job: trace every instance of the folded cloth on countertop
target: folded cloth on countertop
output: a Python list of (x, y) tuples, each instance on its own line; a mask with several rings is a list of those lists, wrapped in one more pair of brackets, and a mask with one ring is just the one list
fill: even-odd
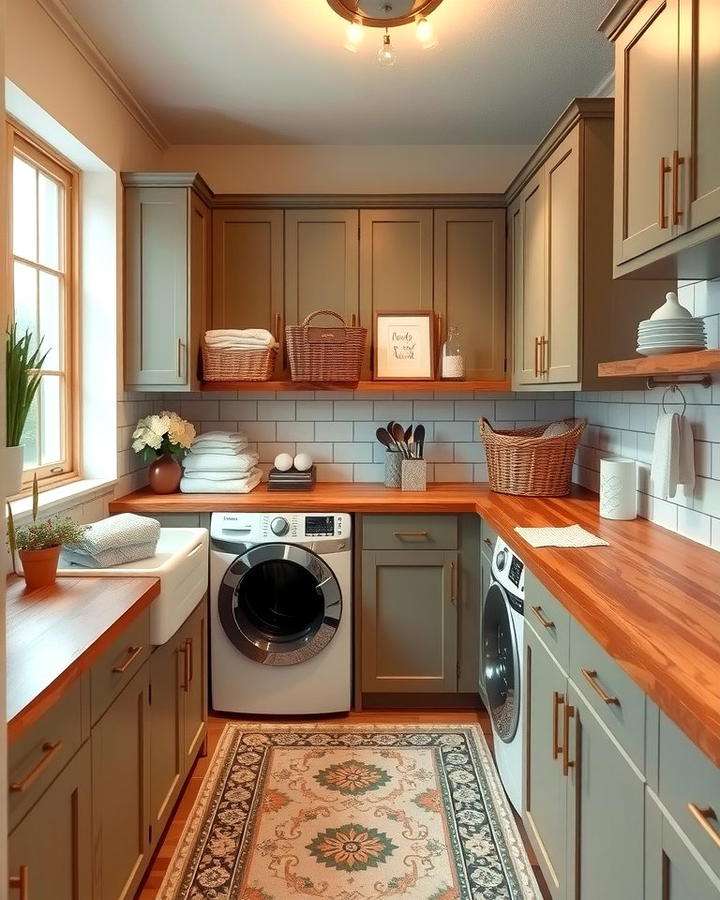
[(244, 471), (210, 471), (206, 469), (198, 470), (186, 470), (185, 475), (192, 478), (200, 478), (211, 481), (219, 482), (237, 480), (248, 476), (254, 470), (254, 466), (249, 469)]
[(113, 566), (146, 558), (154, 555), (160, 535), (160, 522), (147, 517), (126, 513), (104, 519), (88, 526), (81, 540), (76, 543), (65, 545), (63, 549), (63, 557), (68, 564), (94, 568), (108, 568)]
[(214, 455), (199, 453), (188, 454), (182, 462), (186, 473), (209, 472), (235, 472), (239, 474), (246, 473), (255, 467), (258, 462), (258, 454), (254, 452), (244, 452), (233, 456)]
[(535, 548), (547, 547), (577, 548), (599, 546), (609, 546), (608, 542), (596, 536), (577, 525), (565, 527), (516, 527), (515, 531), (528, 543)]
[(220, 456), (236, 456), (241, 454), (247, 448), (240, 445), (215, 445), (209, 442), (199, 445), (192, 445), (186, 456), (205, 454)]
[(218, 329), (205, 332), (205, 342), (208, 347), (219, 349), (270, 349), (278, 346), (274, 336), (268, 331), (264, 329)]
[(198, 434), (193, 441), (191, 445), (210, 443), (219, 443), (225, 445), (247, 445), (247, 438), (245, 434), (238, 432), (211, 431)]
[(180, 491), (186, 493), (250, 493), (260, 482), (263, 473), (257, 467), (249, 473), (248, 477), (219, 482), (197, 477), (184, 476), (180, 483)]

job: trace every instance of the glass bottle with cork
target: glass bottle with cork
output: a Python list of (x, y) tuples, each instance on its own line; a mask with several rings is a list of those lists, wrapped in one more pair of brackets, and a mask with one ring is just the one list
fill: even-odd
[(440, 376), (442, 380), (463, 380), (465, 377), (465, 362), (462, 349), (461, 336), (460, 328), (456, 324), (448, 327), (448, 333), (442, 348), (440, 362)]

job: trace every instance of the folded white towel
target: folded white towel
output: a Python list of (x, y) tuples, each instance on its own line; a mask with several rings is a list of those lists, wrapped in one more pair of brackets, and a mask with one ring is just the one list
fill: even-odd
[(186, 473), (203, 471), (216, 472), (233, 472), (242, 473), (250, 471), (258, 462), (258, 454), (253, 452), (249, 453), (246, 452), (232, 456), (216, 456), (202, 453), (188, 454), (182, 464)]
[(160, 535), (160, 523), (156, 520), (148, 517), (127, 513), (112, 516), (91, 524), (87, 526), (81, 540), (76, 543), (67, 545), (70, 550), (95, 555), (120, 548), (151, 544), (156, 545)]
[(256, 349), (271, 348), (277, 346), (275, 338), (270, 332), (264, 329), (246, 329), (240, 330), (228, 329), (209, 330), (205, 334), (205, 342), (209, 347), (231, 349)]
[(157, 544), (156, 540), (122, 547), (111, 548), (103, 551), (97, 551), (92, 554), (80, 549), (73, 549), (64, 545), (61, 554), (61, 567), (103, 568), (104, 569), (149, 558), (155, 555)]
[(249, 493), (260, 483), (262, 475), (261, 469), (257, 468), (252, 470), (246, 478), (240, 478), (229, 481), (218, 482), (200, 478), (184, 476), (180, 483), (180, 491), (186, 493)]
[(651, 470), (651, 479), (655, 493), (662, 497), (675, 497), (679, 476), (680, 436), (679, 418), (678, 414), (661, 412), (658, 417), (654, 441), (653, 456)]
[(203, 454), (207, 454), (215, 456), (224, 456), (231, 457), (241, 455), (246, 448), (239, 445), (228, 445), (214, 444), (209, 441), (202, 445), (193, 445), (186, 455), (186, 458)]
[(678, 472), (678, 484), (682, 485), (687, 489), (689, 493), (693, 492), (695, 484), (695, 478), (694, 439), (692, 429), (690, 424), (683, 414), (679, 421), (679, 449)]
[(211, 431), (209, 432), (204, 432), (196, 436), (192, 443), (192, 446), (201, 445), (208, 443), (217, 443), (235, 446), (239, 445), (243, 447), (247, 445), (247, 437), (244, 433), (235, 432)]
[(193, 478), (200, 478), (204, 480), (208, 480), (220, 482), (223, 481), (229, 481), (241, 479), (246, 477), (253, 471), (254, 467), (243, 471), (234, 470), (230, 471), (214, 471), (205, 469), (193, 470), (186, 470), (184, 474), (188, 477)]

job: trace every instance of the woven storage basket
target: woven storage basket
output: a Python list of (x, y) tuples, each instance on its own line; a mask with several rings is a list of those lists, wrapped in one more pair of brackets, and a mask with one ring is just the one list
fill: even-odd
[(587, 420), (564, 420), (570, 429), (559, 435), (543, 437), (547, 424), (510, 431), (494, 430), (487, 419), (483, 418), (480, 424), (480, 433), (485, 445), (491, 491), (522, 496), (552, 497), (565, 496), (570, 492), (573, 463), (579, 440)]
[[(359, 382), (367, 335), (367, 328), (346, 325), (344, 319), (337, 313), (327, 310), (318, 310), (306, 317), (302, 325), (286, 326), (286, 344), (292, 381), (307, 382)], [(322, 327), (310, 325), (311, 320), (318, 315), (334, 316), (342, 323), (342, 327), (334, 326)]]
[(268, 381), (272, 379), (277, 352), (276, 348), (253, 350), (216, 349), (203, 343), (202, 347), (203, 381), (210, 382), (242, 381), (253, 382)]

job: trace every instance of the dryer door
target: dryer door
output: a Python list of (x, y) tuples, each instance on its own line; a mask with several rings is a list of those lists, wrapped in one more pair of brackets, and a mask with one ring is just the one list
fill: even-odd
[(254, 546), (236, 559), (227, 569), (220, 586), (218, 596), (219, 619), (226, 634), (238, 650), (255, 661), (268, 665), (292, 665), (304, 662), (321, 652), (333, 638), (339, 626), (342, 612), (342, 599), (339, 585), (332, 571), (320, 557), (310, 550), (293, 544), (273, 543)]
[(509, 743), (516, 734), (520, 711), (520, 676), (519, 653), (515, 631), (511, 616), (509, 601), (503, 588), (498, 583), (492, 583), (486, 595), (483, 610), (482, 636), (482, 667), (488, 706), (495, 732), (499, 738)]

